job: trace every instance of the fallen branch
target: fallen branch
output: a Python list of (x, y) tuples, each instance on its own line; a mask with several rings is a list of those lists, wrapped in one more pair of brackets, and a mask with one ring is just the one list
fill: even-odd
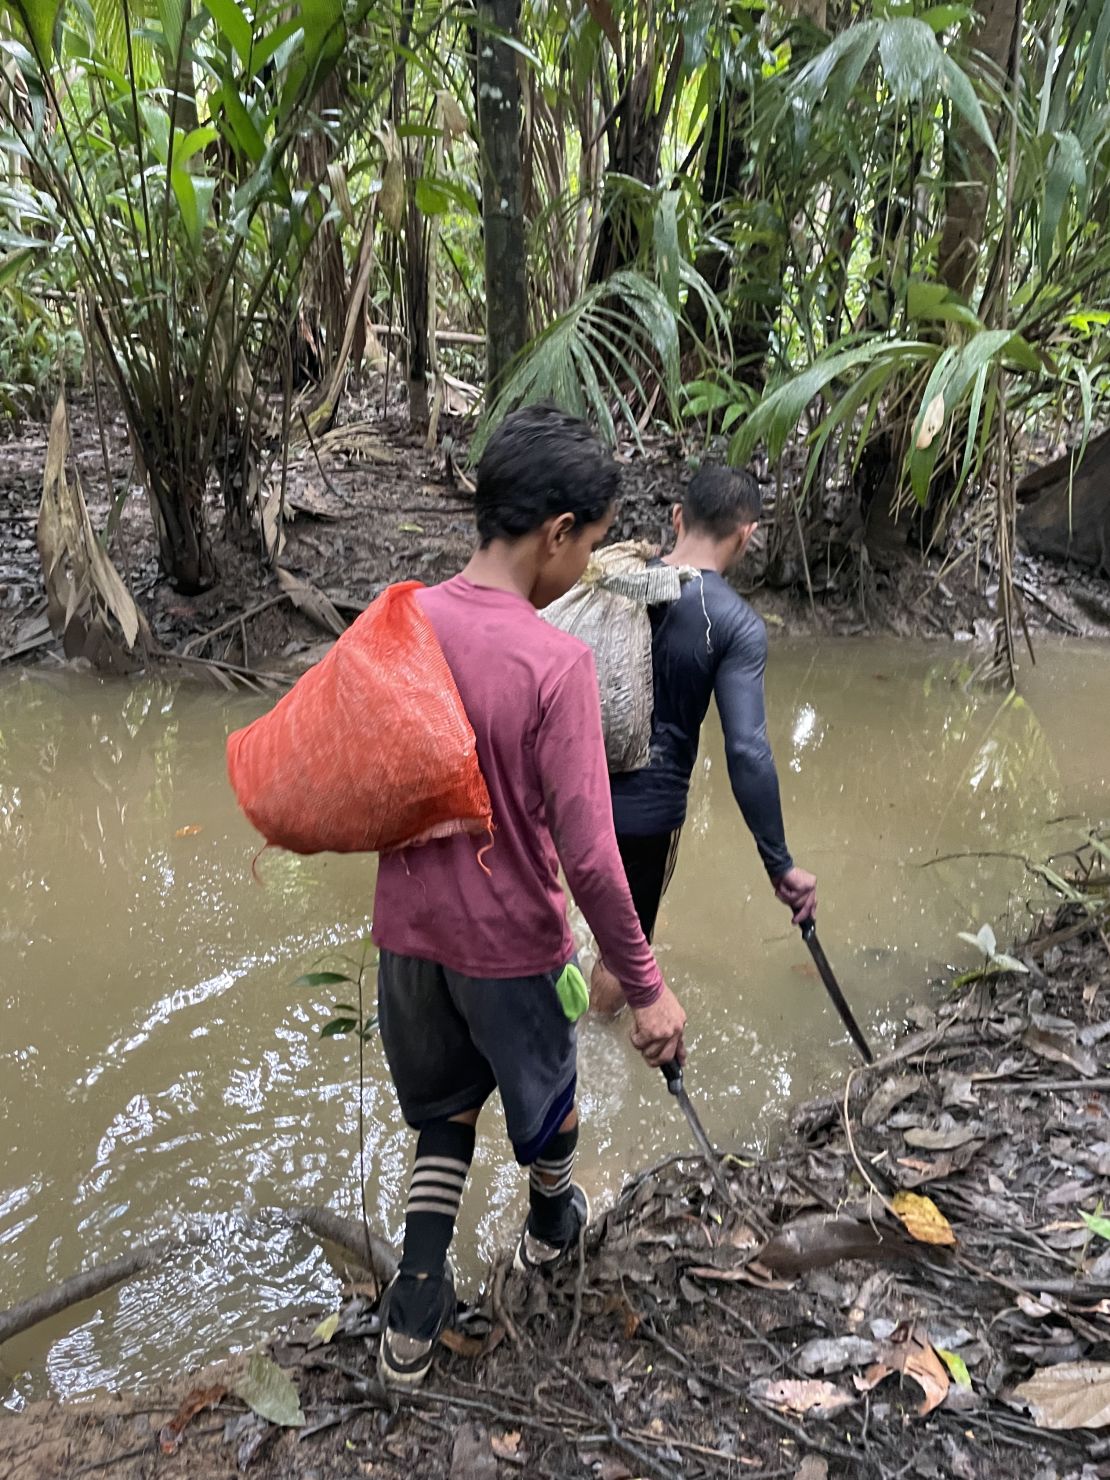
[[(212, 1219), (203, 1227), (175, 1237), (140, 1245), (111, 1261), (94, 1266), (0, 1312), (0, 1346), (45, 1320), (93, 1298), (164, 1262), (168, 1258), (210, 1238), (212, 1224), (220, 1220)], [(273, 1216), (291, 1224), (302, 1226), (320, 1240), (334, 1244), (376, 1277), (383, 1285), (393, 1278), (399, 1264), (397, 1254), (386, 1240), (363, 1229), (362, 1225), (318, 1205), (301, 1208), (274, 1210)], [(266, 1221), (259, 1218), (248, 1227)]]

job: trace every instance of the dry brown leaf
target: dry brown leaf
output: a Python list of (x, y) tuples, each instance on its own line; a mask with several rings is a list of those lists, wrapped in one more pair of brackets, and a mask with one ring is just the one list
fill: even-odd
[(921, 1388), (925, 1395), (923, 1404), (917, 1410), (920, 1416), (925, 1416), (943, 1402), (950, 1388), (950, 1378), (942, 1361), (932, 1346), (914, 1327), (904, 1323), (897, 1328), (884, 1348), (878, 1366), (888, 1366), (889, 1370), (901, 1373), (913, 1379)]
[(490, 1440), (491, 1447), (496, 1457), (503, 1459), (513, 1459), (519, 1456), (522, 1434), (518, 1431), (507, 1431), (501, 1434), (492, 1434)]
[(185, 1429), (194, 1417), (205, 1409), (217, 1406), (226, 1395), (227, 1389), (222, 1384), (208, 1387), (194, 1389), (185, 1397), (173, 1419), (164, 1425), (159, 1434), (159, 1441), (162, 1452), (168, 1455), (174, 1453), (181, 1443)]
[(1093, 1077), (1098, 1071), (1098, 1064), (1094, 1056), (1062, 1034), (1031, 1026), (1025, 1033), (1021, 1041), (1037, 1055), (1048, 1060), (1061, 1063), (1073, 1069), (1083, 1077)]
[(919, 1242), (934, 1245), (953, 1247), (957, 1241), (949, 1222), (929, 1197), (901, 1190), (894, 1195), (891, 1205), (911, 1236)]
[(800, 1415), (808, 1414), (817, 1417), (830, 1416), (855, 1401), (851, 1395), (833, 1383), (826, 1381), (786, 1379), (775, 1380), (763, 1379), (752, 1384), (750, 1391), (756, 1399), (778, 1409)]
[(794, 1480), (827, 1480), (828, 1472), (828, 1461), (820, 1455), (808, 1455), (803, 1460), (795, 1475)]
[(472, 1337), (450, 1328), (443, 1331), (439, 1338), (440, 1343), (455, 1354), (475, 1359), (489, 1355), (500, 1345), (505, 1336), (505, 1327), (496, 1324), (484, 1337)]
[(918, 1092), (923, 1086), (923, 1079), (919, 1076), (904, 1075), (893, 1077), (883, 1082), (871, 1097), (864, 1108), (861, 1117), (862, 1124), (868, 1128), (874, 1128), (883, 1122), (897, 1106)]
[(587, 0), (587, 7), (591, 15), (609, 41), (615, 55), (619, 59), (622, 54), (620, 32), (609, 0)]
[(67, 475), (70, 437), (65, 400), (60, 395), (52, 415), (37, 530), (37, 544), (43, 570), (48, 620), (53, 631), (62, 637), (67, 657), (86, 657), (94, 666), (109, 669), (127, 668), (127, 657), (147, 627), (129, 592), (93, 530), (76, 471), (72, 483)]
[(276, 573), (279, 585), (286, 592), (296, 608), (303, 612), (325, 630), (341, 635), (346, 631), (347, 623), (327, 596), (309, 583), (300, 579), (284, 568), (278, 567)]
[(904, 1130), (903, 1137), (907, 1144), (914, 1148), (932, 1151), (952, 1151), (975, 1139), (975, 1131), (967, 1127), (955, 1127), (944, 1129), (922, 1127)]
[(1101, 1428), (1110, 1425), (1110, 1364), (1085, 1362), (1056, 1365), (1035, 1372), (1033, 1377), (1013, 1390), (1013, 1398), (1028, 1407), (1038, 1428), (1059, 1430), (1083, 1428)]
[(465, 112), (453, 94), (444, 90), (438, 90), (436, 96), (441, 123), (446, 133), (452, 137), (461, 137), (467, 134), (469, 126)]

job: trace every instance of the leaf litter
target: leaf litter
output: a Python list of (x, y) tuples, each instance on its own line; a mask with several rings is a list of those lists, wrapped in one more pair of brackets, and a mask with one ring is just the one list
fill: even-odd
[[(266, 1383), (281, 1379), (278, 1407), (257, 1391), (248, 1396), (269, 1421), (230, 1416), (226, 1442), (186, 1418), (173, 1454), (156, 1444), (164, 1426), (194, 1410), (200, 1384), (181, 1385), (156, 1419), (143, 1417), (161, 1480), (206, 1480), (237, 1465), (264, 1480), (360, 1475), (406, 1480), (414, 1476), (661, 1477), (678, 1480), (770, 1474), (839, 1480), (895, 1477), (971, 1480), (1020, 1473), (1036, 1480), (1093, 1480), (1110, 1472), (1110, 1254), (1103, 1203), (1110, 1136), (1110, 993), (1088, 989), (1110, 983), (1110, 963), (1102, 937), (1069, 906), (1043, 925), (1059, 953), (1042, 979), (997, 973), (922, 1013), (895, 1053), (871, 1070), (856, 1070), (838, 1093), (800, 1106), (780, 1150), (763, 1159), (730, 1155), (721, 1167), (736, 1206), (754, 1209), (771, 1234), (761, 1242), (718, 1195), (696, 1158), (672, 1158), (634, 1178), (564, 1268), (530, 1284), (499, 1264), (453, 1338), (440, 1348), (426, 1389), (400, 1398), (382, 1391), (374, 1374), (378, 1326), (374, 1292), (354, 1292), (335, 1326), (323, 1310), (271, 1347)], [(908, 1149), (906, 1132), (972, 1135), (952, 1150), (926, 1155)], [(84, 1447), (104, 1420), (59, 1407), (56, 1421), (79, 1425)], [(1054, 1059), (1031, 1029), (1060, 1036), (1068, 1052)], [(30, 1415), (3, 1427), (31, 1443)], [(1075, 1046), (1092, 1057), (1095, 1074), (1077, 1074)], [(154, 1472), (113, 1461), (116, 1480)], [(128, 1447), (112, 1429), (112, 1453)]]

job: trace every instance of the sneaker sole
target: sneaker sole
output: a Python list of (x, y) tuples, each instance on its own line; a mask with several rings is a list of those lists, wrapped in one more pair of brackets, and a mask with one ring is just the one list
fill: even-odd
[[(377, 1358), (377, 1371), (380, 1380), (385, 1386), (415, 1388), (423, 1382), (431, 1368), (441, 1332), (431, 1341), (426, 1360), (422, 1366), (408, 1369), (394, 1367), (390, 1362), (387, 1350), (387, 1328), (383, 1326)], [(456, 1282), (456, 1272), (452, 1261), (449, 1256), (445, 1262), (445, 1273), (454, 1292)], [(443, 1330), (449, 1329), (451, 1320), (444, 1325)]]
[[(541, 1270), (554, 1268), (570, 1252), (569, 1248), (545, 1263), (536, 1265), (531, 1265), (525, 1262), (521, 1253), (521, 1247), (522, 1239), (516, 1245), (512, 1267), (515, 1272), (527, 1275)], [(582, 1229), (588, 1229), (592, 1221), (592, 1207), (590, 1198), (585, 1189), (580, 1187), (585, 1203), (585, 1216)]]

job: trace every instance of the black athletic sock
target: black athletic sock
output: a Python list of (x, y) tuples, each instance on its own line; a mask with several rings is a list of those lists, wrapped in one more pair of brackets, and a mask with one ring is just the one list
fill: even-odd
[[(567, 1244), (577, 1231), (572, 1210), (571, 1181), (579, 1132), (577, 1123), (572, 1129), (556, 1133), (530, 1168), (529, 1179), (530, 1213), (527, 1230), (535, 1237), (553, 1245)], [(543, 1180), (544, 1175), (553, 1180), (549, 1183)]]
[(389, 1327), (414, 1338), (427, 1339), (436, 1334), (443, 1300), (442, 1285), (447, 1255), (464, 1186), (474, 1151), (476, 1134), (475, 1127), (450, 1120), (430, 1123), (420, 1130), (406, 1213), (403, 1251), (398, 1277), (390, 1298)]

